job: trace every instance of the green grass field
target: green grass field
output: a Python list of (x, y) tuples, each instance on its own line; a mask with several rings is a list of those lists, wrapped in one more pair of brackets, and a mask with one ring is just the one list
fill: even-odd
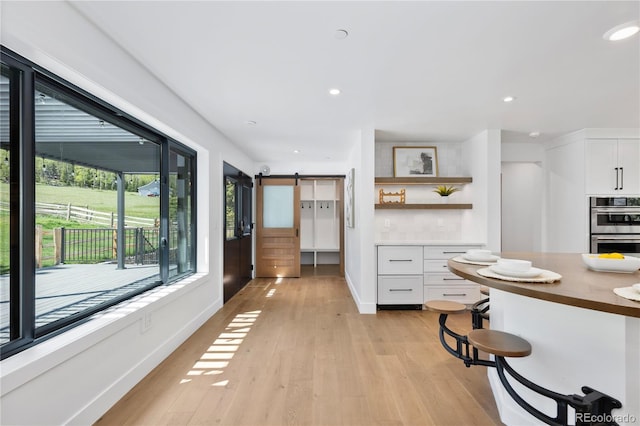
[[(70, 203), (73, 205), (104, 212), (117, 212), (117, 191), (101, 190), (85, 188), (42, 185), (36, 185), (36, 201), (44, 203), (66, 204)], [(125, 192), (125, 215), (131, 216), (155, 219), (159, 216), (159, 209), (160, 197), (145, 197), (132, 192)]]
[[(117, 212), (117, 192), (113, 191), (74, 187), (53, 186), (37, 184), (36, 189), (36, 202), (56, 204), (69, 204), (103, 212)], [(159, 217), (160, 197), (140, 197), (137, 193), (127, 192), (125, 196), (125, 215), (137, 217), (154, 219)], [(9, 212), (2, 210), (0, 214), (0, 274), (9, 272), (10, 237), (9, 232)], [(80, 223), (73, 221), (67, 221), (58, 217), (46, 216), (39, 215), (36, 219), (36, 224), (42, 225), (44, 230), (52, 230), (59, 227), (74, 228), (96, 228), (101, 226)], [(7, 183), (0, 183), (0, 200), (8, 201), (9, 187)], [(48, 245), (52, 243), (52, 236), (44, 238), (43, 244)], [(42, 266), (50, 266), (54, 261), (48, 261)], [(49, 253), (43, 253), (43, 257), (49, 257)]]

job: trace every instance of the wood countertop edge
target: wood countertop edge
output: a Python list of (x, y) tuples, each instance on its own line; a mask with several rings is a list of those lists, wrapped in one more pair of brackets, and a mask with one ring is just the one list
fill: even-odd
[[(640, 318), (640, 302), (634, 302), (630, 300), (624, 299), (626, 301), (637, 304), (637, 307), (618, 304), (581, 298), (576, 296), (545, 291), (539, 291), (536, 289), (543, 288), (548, 289), (562, 284), (562, 280), (556, 283), (530, 283), (532, 284), (505, 281), (481, 276), (474, 271), (485, 267), (466, 264), (461, 264), (450, 259), (448, 262), (448, 268), (452, 273), (479, 284), (511, 293), (556, 303), (608, 313), (632, 317)], [(466, 272), (472, 268), (473, 273)]]

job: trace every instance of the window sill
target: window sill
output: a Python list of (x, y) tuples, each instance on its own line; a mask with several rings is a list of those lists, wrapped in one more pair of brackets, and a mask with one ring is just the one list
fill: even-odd
[(96, 314), (86, 322), (8, 358), (1, 361), (0, 378), (2, 384), (0, 395), (5, 395), (49, 370), (81, 353), (99, 342), (140, 321), (145, 314), (157, 309), (162, 306), (170, 303), (185, 294), (208, 282), (208, 273), (196, 273), (174, 283), (168, 286), (157, 287), (134, 298), (126, 301), (105, 311)]

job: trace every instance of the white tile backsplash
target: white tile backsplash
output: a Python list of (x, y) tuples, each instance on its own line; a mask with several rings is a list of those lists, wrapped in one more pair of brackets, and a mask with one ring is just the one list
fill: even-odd
[(462, 239), (462, 210), (377, 210), (375, 216), (375, 241), (412, 240), (439, 240), (446, 241)]

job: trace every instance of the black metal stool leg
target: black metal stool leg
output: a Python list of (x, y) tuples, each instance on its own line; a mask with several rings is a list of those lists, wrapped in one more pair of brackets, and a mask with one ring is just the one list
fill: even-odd
[[(517, 373), (506, 361), (504, 357), (495, 355), (496, 369), (501, 382), (511, 397), (524, 409), (533, 416), (547, 424), (555, 426), (568, 426), (568, 406), (573, 407), (576, 411), (576, 426), (614, 426), (618, 425), (611, 413), (612, 409), (622, 408), (620, 401), (610, 396), (585, 386), (581, 388), (585, 395), (566, 395), (551, 391), (534, 383)], [(557, 406), (556, 417), (552, 417), (545, 414), (533, 407), (517, 394), (507, 379), (505, 371), (519, 383), (537, 393), (555, 401)]]
[(489, 317), (488, 313), (490, 305), (489, 304), (489, 298), (485, 298), (473, 304), (470, 309), (472, 318), (472, 325), (473, 329), (483, 329), (483, 320), (488, 319)]
[[(463, 360), (466, 366), (469, 367), (472, 361), (469, 355), (469, 344), (466, 336), (461, 335), (453, 331), (446, 326), (447, 314), (442, 313), (439, 317), (439, 335), (441, 343), (448, 352), (457, 358)], [(445, 339), (445, 334), (450, 336), (456, 340), (456, 349), (452, 348)]]

